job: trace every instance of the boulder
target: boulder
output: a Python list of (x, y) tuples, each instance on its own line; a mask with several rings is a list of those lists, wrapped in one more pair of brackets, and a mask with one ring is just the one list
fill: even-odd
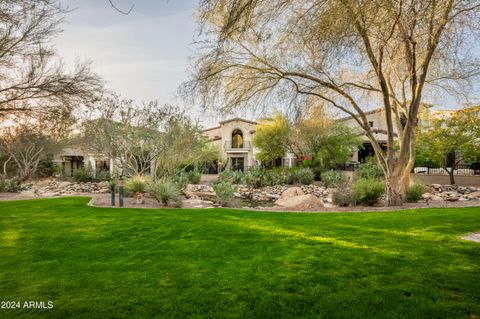
[(471, 200), (480, 200), (480, 191), (476, 191), (474, 192), (473, 192), (465, 196), (467, 198)]
[(286, 199), (287, 199), (302, 195), (305, 195), (304, 191), (299, 187), (290, 187), (292, 188), (287, 188), (282, 194), (280, 198), (281, 200)]
[(287, 198), (283, 196), (275, 202), (278, 206), (282, 208), (286, 208), (294, 210), (312, 210), (319, 209), (324, 207), (324, 202), (317, 197), (311, 194), (305, 195), (299, 195)]
[(440, 196), (436, 195), (432, 195), (430, 199), (432, 201), (441, 201), (444, 199)]

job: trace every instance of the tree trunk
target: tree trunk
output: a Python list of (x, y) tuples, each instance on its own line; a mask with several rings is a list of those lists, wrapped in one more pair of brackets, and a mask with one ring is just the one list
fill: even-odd
[(386, 178), (386, 197), (385, 202), (386, 206), (401, 206), (404, 202), (405, 198), (406, 186), (406, 181), (404, 178), (405, 174), (392, 174)]
[(449, 175), (450, 183), (451, 185), (455, 185), (454, 170), (453, 166), (449, 171), (446, 167), (445, 169)]

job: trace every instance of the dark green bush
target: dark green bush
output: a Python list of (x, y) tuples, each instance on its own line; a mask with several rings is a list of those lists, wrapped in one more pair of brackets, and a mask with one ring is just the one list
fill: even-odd
[(406, 196), (406, 201), (409, 202), (416, 202), (423, 198), (422, 197), (422, 196), (425, 191), (425, 187), (423, 185), (419, 184), (415, 184), (413, 185), (407, 189)]
[(289, 179), (295, 183), (299, 183), (304, 185), (308, 185), (313, 183), (314, 179), (314, 173), (312, 169), (308, 167), (304, 167), (300, 168), (296, 168), (291, 170), (291, 179)]
[(0, 179), (0, 192), (16, 193), (21, 191), (25, 189), (17, 178), (13, 178), (7, 179), (3, 177), (1, 178)]
[(94, 179), (93, 172), (91, 168), (87, 167), (83, 167), (78, 169), (73, 173), (73, 177), (76, 182), (81, 183), (92, 182)]
[(360, 178), (354, 183), (353, 188), (355, 199), (358, 204), (362, 204), (371, 206), (377, 203), (380, 198), (385, 192), (385, 183), (379, 179), (371, 178)]
[(331, 170), (321, 174), (321, 180), (325, 186), (326, 188), (337, 187), (343, 185), (347, 182), (347, 179), (345, 175), (338, 171)]

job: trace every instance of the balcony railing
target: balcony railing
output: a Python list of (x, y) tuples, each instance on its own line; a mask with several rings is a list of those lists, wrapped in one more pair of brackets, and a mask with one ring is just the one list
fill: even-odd
[(224, 146), (224, 150), (228, 152), (249, 152), (247, 151), (251, 150), (251, 143), (248, 141), (242, 141), (244, 142), (240, 145), (235, 145), (231, 142), (233, 141), (225, 141)]

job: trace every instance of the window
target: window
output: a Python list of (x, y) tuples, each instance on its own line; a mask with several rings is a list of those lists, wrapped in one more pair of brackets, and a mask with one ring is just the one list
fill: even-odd
[(243, 148), (243, 134), (241, 130), (237, 129), (235, 129), (232, 133), (232, 148)]
[(374, 123), (373, 121), (369, 121), (369, 126), (372, 127), (373, 127)]

